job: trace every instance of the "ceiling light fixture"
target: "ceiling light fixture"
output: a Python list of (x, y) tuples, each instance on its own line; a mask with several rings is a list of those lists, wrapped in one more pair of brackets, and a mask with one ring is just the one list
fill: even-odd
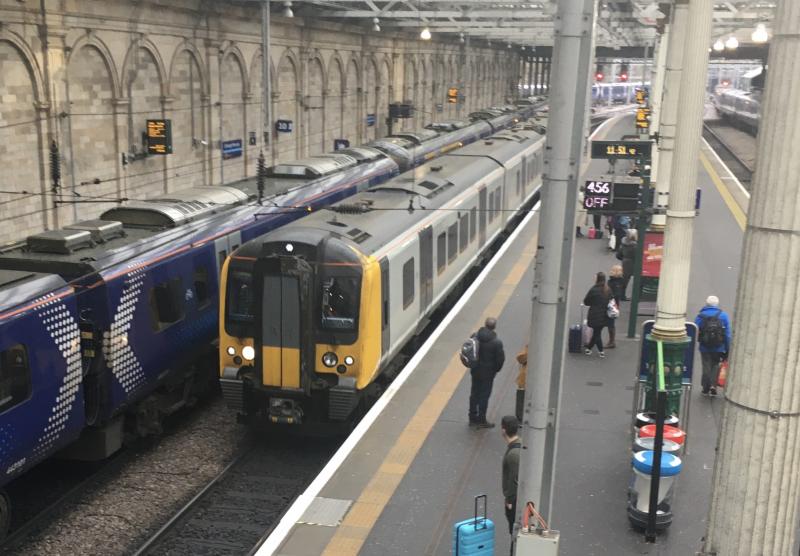
[(751, 39), (752, 39), (754, 43), (763, 43), (768, 42), (769, 36), (764, 23), (759, 23), (751, 35)]
[(730, 36), (725, 42), (725, 48), (729, 49), (730, 50), (734, 50), (738, 48), (739, 43), (735, 36)]
[(292, 11), (291, 5), (292, 7), (292, 2), (287, 0), (284, 4), (283, 16), (287, 18), (293, 18), (294, 16), (293, 9)]
[(432, 35), (428, 27), (424, 27), (420, 34), (420, 38), (423, 40), (430, 40)]
[(375, 17), (374, 19), (373, 17), (373, 31), (378, 32), (382, 31), (381, 30), (381, 28), (379, 24), (380, 23), (379, 18)]
[(721, 39), (717, 39), (717, 40), (713, 45), (713, 47), (712, 47), (714, 51), (719, 52), (723, 51), (725, 47), (725, 45)]
[(465, 41), (465, 36), (463, 32), (461, 33), (459, 33), (459, 41), (462, 43), (466, 42)]

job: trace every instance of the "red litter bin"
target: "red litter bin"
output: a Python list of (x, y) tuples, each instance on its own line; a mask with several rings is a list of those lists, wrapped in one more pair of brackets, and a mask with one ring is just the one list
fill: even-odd
[[(681, 429), (677, 427), (668, 425), (664, 425), (663, 438), (664, 440), (668, 440), (676, 443), (681, 446), (685, 443), (686, 433)], [(639, 438), (654, 438), (656, 433), (656, 425), (653, 424), (643, 426), (639, 430)]]

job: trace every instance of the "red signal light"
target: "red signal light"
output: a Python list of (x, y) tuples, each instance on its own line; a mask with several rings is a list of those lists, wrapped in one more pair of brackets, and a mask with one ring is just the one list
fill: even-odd
[(628, 77), (627, 73), (623, 73), (621, 74), (620, 75), (620, 80), (623, 81), (627, 81)]
[(596, 80), (598, 81), (602, 81), (604, 77), (604, 74), (601, 72), (597, 72), (595, 76)]

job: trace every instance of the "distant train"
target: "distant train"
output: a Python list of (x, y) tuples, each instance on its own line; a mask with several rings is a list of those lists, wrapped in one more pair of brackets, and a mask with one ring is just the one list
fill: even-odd
[(761, 98), (761, 92), (749, 92), (733, 89), (725, 89), (717, 92), (712, 98), (713, 103), (719, 115), (724, 119), (735, 125), (742, 127), (753, 134), (757, 133), (760, 122)]
[[(331, 203), (380, 184), (408, 168), (475, 141), (532, 114), (533, 107), (523, 106), (486, 119), (448, 123), (449, 130), (408, 133), (372, 142), (372, 146), (356, 147), (273, 166), (267, 173), (265, 202), (259, 206), (255, 178), (224, 186), (194, 188), (110, 209), (99, 218), (36, 234), (21, 242), (0, 248), (0, 487), (56, 451), (81, 459), (100, 459), (120, 448), (124, 433), (145, 434), (160, 430), (161, 418), (190, 403), (217, 381), (216, 356), (212, 343), (218, 333), (219, 273), (227, 255), (244, 243)], [(0, 490), (0, 536), (8, 527), (10, 511), (9, 498)]]
[(531, 206), (538, 193), (543, 164), (544, 139), (542, 126), (520, 125), (431, 162), (362, 193), (246, 243), (232, 253), (223, 267), (219, 338), (221, 384), (224, 397), (241, 419), (288, 425), (313, 425), (315, 431), (346, 426), (381, 393), (387, 379), (398, 370), (391, 364), (403, 346), (424, 327), (433, 311), (448, 297), (468, 271), (480, 263), (493, 241), (520, 212)]
[[(636, 89), (642, 88), (641, 82), (611, 83), (601, 83), (592, 84), (592, 100), (594, 104), (607, 104), (609, 101), (613, 104), (624, 104), (633, 103), (635, 100)], [(650, 83), (645, 83), (644, 88), (649, 91)]]

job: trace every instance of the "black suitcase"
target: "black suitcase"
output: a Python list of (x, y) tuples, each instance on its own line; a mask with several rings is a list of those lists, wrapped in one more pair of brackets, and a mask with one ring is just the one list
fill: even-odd
[(581, 353), (582, 349), (582, 325), (573, 325), (569, 327), (568, 345), (568, 349), (569, 353)]

